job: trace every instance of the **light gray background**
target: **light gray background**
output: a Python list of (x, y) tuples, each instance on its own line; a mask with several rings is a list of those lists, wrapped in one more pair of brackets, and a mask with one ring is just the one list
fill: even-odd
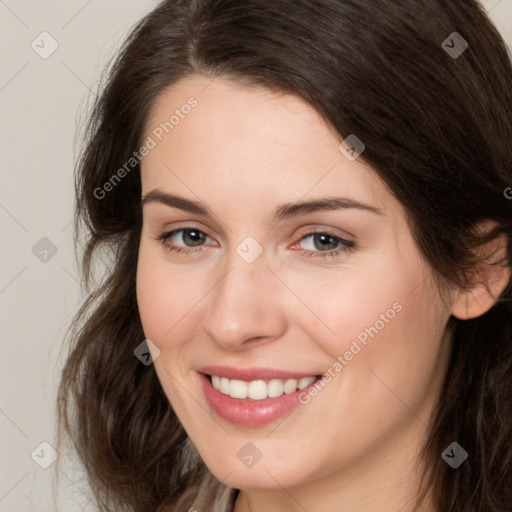
[[(65, 330), (81, 299), (81, 292), (73, 251), (72, 233), (73, 203), (73, 167), (79, 147), (75, 134), (85, 116), (101, 72), (131, 26), (156, 4), (155, 0), (24, 1), (0, 0), (0, 42), (1, 60), (0, 83), (0, 154), (2, 169), (0, 196), (0, 221), (2, 228), (2, 248), (0, 266), (0, 306), (2, 325), (2, 356), (0, 360), (0, 512), (49, 512), (58, 509), (68, 512), (97, 510), (87, 497), (91, 492), (71, 456), (59, 454), (67, 462), (54, 503), (50, 469), (42, 469), (30, 456), (37, 447), (35, 459), (44, 462), (52, 451), (41, 442), (54, 443), (55, 396), (63, 357), (60, 351)], [(512, 0), (483, 0), (483, 4), (512, 48)], [(58, 49), (45, 60), (30, 45), (45, 30), (58, 42)], [(56, 254), (43, 263), (32, 251), (33, 245), (46, 236), (57, 248)]]

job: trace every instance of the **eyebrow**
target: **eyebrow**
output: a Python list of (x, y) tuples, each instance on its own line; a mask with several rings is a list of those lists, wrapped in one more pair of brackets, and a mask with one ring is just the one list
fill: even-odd
[[(382, 209), (348, 198), (340, 197), (328, 197), (311, 200), (287, 203), (278, 206), (273, 213), (273, 222), (297, 217), (318, 211), (326, 210), (357, 209), (371, 212), (379, 215), (383, 215)], [(141, 200), (141, 205), (152, 203), (159, 203), (171, 207), (177, 208), (192, 213), (203, 216), (210, 216), (209, 210), (199, 202), (194, 201), (178, 196), (166, 193), (158, 189), (154, 189), (143, 196)]]

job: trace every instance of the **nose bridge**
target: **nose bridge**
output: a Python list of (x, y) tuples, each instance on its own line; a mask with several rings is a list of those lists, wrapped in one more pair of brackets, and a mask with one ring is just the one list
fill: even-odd
[(251, 241), (245, 241), (233, 250), (226, 260), (225, 271), (214, 286), (207, 305), (207, 311), (203, 318), (203, 328), (216, 343), (225, 347), (233, 349), (239, 347), (247, 340), (255, 338), (273, 338), (279, 336), (284, 325), (283, 312), (276, 303), (278, 295), (273, 291), (278, 283), (274, 275), (265, 266), (269, 263), (262, 252), (254, 258), (254, 247), (250, 247)]

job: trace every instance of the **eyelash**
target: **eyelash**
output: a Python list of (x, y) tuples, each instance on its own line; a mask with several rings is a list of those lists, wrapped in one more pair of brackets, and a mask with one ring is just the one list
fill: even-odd
[[(314, 230), (301, 237), (297, 243), (315, 234), (322, 234), (327, 235), (342, 245), (338, 248), (327, 251), (320, 251), (302, 250), (303, 256), (314, 259), (328, 259), (335, 258), (345, 253), (352, 252), (356, 247), (355, 242), (340, 237), (326, 230)], [(205, 235), (209, 238), (204, 232), (194, 227), (185, 227), (172, 231), (163, 233), (156, 238), (156, 240), (160, 241), (166, 250), (180, 254), (195, 253), (199, 253), (203, 251), (203, 246), (194, 250), (192, 247), (190, 250), (171, 245), (166, 241), (173, 235), (183, 231), (196, 231)]]

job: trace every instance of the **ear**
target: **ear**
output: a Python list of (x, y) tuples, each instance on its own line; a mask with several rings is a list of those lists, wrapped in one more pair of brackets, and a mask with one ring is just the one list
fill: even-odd
[[(507, 236), (501, 235), (478, 248), (478, 254), (481, 258), (476, 267), (472, 272), (467, 289), (458, 289), (452, 308), (452, 315), (462, 320), (469, 320), (480, 316), (487, 312), (495, 303), (510, 281), (511, 275), (511, 268), (505, 264), (507, 255)], [(486, 220), (480, 222), (476, 227), (478, 233), (486, 233), (498, 225), (495, 221)], [(500, 265), (495, 264), (502, 261)]]

